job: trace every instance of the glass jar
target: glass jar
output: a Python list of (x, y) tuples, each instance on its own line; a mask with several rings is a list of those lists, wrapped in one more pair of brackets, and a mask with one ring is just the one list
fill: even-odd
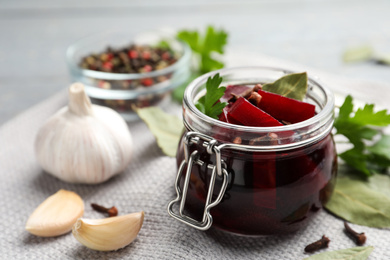
[[(190, 75), (191, 51), (190, 47), (184, 42), (163, 31), (148, 31), (135, 34), (129, 32), (128, 28), (118, 27), (117, 29), (101, 32), (84, 38), (71, 45), (67, 50), (67, 61), (70, 73), (73, 81), (84, 83), (86, 91), (93, 103), (106, 106), (115, 110), (123, 116), (125, 120), (130, 121), (137, 120), (138, 117), (134, 110), (136, 108), (154, 106), (164, 106), (169, 104), (172, 91), (186, 82)], [(177, 56), (177, 61), (166, 67), (148, 72), (140, 73), (114, 73), (91, 70), (80, 67), (80, 63), (84, 57), (104, 51), (109, 47), (114, 50), (122, 49), (132, 44), (143, 46), (156, 47), (162, 42), (167, 43), (174, 56)], [(142, 63), (140, 59), (135, 61)]]
[(296, 231), (307, 223), (312, 217), (329, 199), (333, 191), (337, 169), (337, 156), (332, 135), (334, 102), (333, 94), (322, 84), (310, 77), (308, 81), (308, 90), (304, 101), (316, 106), (316, 115), (308, 120), (293, 124), (275, 127), (250, 127), (226, 123), (209, 117), (199, 111), (195, 106), (196, 101), (204, 95), (207, 78), (217, 73), (223, 77), (222, 85), (251, 85), (272, 82), (287, 74), (295, 73), (284, 69), (260, 67), (241, 67), (224, 69), (206, 74), (193, 81), (186, 89), (183, 102), (183, 120), (186, 129), (179, 144), (177, 155), (178, 172), (175, 185), (178, 197), (169, 203), (168, 212), (172, 217), (200, 230), (206, 230), (212, 226), (229, 232), (246, 235), (260, 235), (285, 234)]

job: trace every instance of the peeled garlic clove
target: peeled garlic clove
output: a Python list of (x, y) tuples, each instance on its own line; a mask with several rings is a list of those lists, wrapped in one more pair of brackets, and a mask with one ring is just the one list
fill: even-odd
[(26, 224), (26, 230), (32, 234), (44, 237), (49, 237), (58, 236), (69, 232), (74, 224), (84, 213), (84, 204), (80, 196), (73, 192), (62, 189), (49, 197), (38, 206), (29, 218)]
[(114, 175), (123, 172), (130, 161), (132, 153), (132, 138), (130, 132), (126, 123), (120, 115), (112, 109), (105, 107), (91, 104), (89, 97), (85, 94), (84, 87), (81, 83), (75, 83), (70, 86), (69, 91), (69, 102), (68, 106), (61, 109), (54, 115), (40, 128), (35, 141), (35, 153), (39, 163), (45, 171), (55, 176), (64, 181), (74, 183), (83, 183), (94, 184), (104, 182)]
[(113, 217), (102, 219), (78, 219), (72, 229), (72, 233), (79, 242), (90, 249), (101, 251), (110, 251), (122, 248), (130, 244), (137, 236), (142, 226), (144, 218), (144, 211), (139, 212), (126, 215)]

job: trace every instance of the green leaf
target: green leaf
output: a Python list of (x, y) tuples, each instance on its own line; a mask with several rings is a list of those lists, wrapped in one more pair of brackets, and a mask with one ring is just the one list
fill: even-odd
[(177, 35), (178, 38), (188, 43), (192, 50), (194, 55), (197, 55), (200, 60), (198, 71), (202, 73), (206, 73), (215, 70), (220, 69), (224, 67), (224, 63), (216, 59), (212, 56), (217, 53), (222, 54), (224, 53), (224, 48), (227, 43), (228, 34), (223, 30), (217, 30), (209, 25), (203, 38), (197, 31), (190, 31), (184, 30), (179, 32)]
[(156, 138), (158, 146), (160, 147), (165, 154), (172, 157), (176, 156), (177, 149), (179, 141), (184, 129), (183, 124), (181, 119), (175, 116), (168, 114), (163, 111), (158, 107), (149, 107), (137, 109), (137, 112), (140, 117), (148, 126), (150, 130)]
[(346, 163), (352, 167), (370, 177), (371, 173), (371, 172), (366, 163), (367, 157), (364, 153), (362, 153), (361, 149), (353, 148), (351, 149), (346, 151), (338, 155), (346, 162)]
[[(353, 100), (351, 96), (347, 96), (339, 111), (339, 116), (335, 119), (334, 126), (337, 130), (336, 134), (344, 135), (354, 147), (347, 151), (340, 154), (339, 155), (346, 163), (365, 175), (369, 175), (376, 172), (383, 172), (390, 166), (389, 149), (389, 139), (386, 137), (382, 137), (382, 131), (377, 127), (384, 127), (390, 124), (390, 114), (387, 114), (387, 110), (382, 110), (375, 113), (373, 104), (366, 104), (363, 109), (359, 108), (353, 115)], [(380, 141), (376, 144), (371, 146), (367, 146), (367, 140), (371, 141), (376, 139), (381, 137)]]
[(202, 55), (201, 61), (200, 72), (202, 73), (206, 73), (211, 71), (220, 69), (224, 67), (224, 64), (212, 58), (208, 55)]
[(162, 40), (155, 46), (160, 48), (163, 49), (170, 49), (170, 47), (169, 43), (165, 40)]
[(383, 126), (387, 126), (390, 122), (390, 114), (387, 114), (387, 110), (382, 110), (375, 113), (374, 110), (374, 105), (372, 104), (366, 104), (363, 109), (360, 109), (360, 108), (356, 111), (355, 116), (350, 120), (353, 122), (357, 124), (364, 125)]
[[(223, 102), (224, 103), (218, 102), (220, 103), (216, 103), (208, 113), (209, 113), (208, 115), (213, 118), (218, 119), (218, 117), (222, 112), (223, 108), (228, 104)], [(207, 111), (206, 112), (207, 114)]]
[(374, 190), (369, 187), (367, 182), (360, 180), (343, 177), (344, 178), (338, 178), (337, 181), (334, 192), (330, 200), (325, 207), (334, 214), (350, 222), (361, 225), (380, 228), (386, 227), (390, 227), (390, 198), (378, 191)]
[(379, 141), (372, 146), (366, 148), (374, 154), (385, 158), (389, 160), (390, 160), (390, 136), (388, 135), (383, 135)]
[(339, 115), (337, 119), (335, 123), (337, 122), (337, 120), (344, 120), (349, 119), (350, 115), (353, 111), (353, 107), (354, 107), (353, 103), (353, 99), (352, 96), (348, 95), (345, 99), (344, 102), (340, 108), (339, 113)]
[(227, 39), (228, 35), (224, 30), (216, 31), (212, 26), (208, 26), (203, 46), (204, 46), (203, 51), (203, 53), (209, 53), (213, 51), (223, 54), (224, 52), (223, 48), (227, 43)]
[(370, 159), (369, 163), (372, 165), (371, 168), (380, 173), (385, 172), (388, 167), (389, 169), (390, 165), (390, 136), (388, 135), (382, 135), (380, 140), (373, 145), (372, 146), (368, 146), (367, 149), (371, 154), (369, 159)]
[(212, 77), (209, 77), (206, 83), (206, 94), (197, 101), (196, 107), (202, 112), (208, 116), (213, 118), (218, 119), (218, 115), (222, 113), (222, 109), (228, 104), (219, 102), (219, 100), (224, 94), (226, 87), (219, 87), (222, 81), (222, 77), (219, 76), (219, 72)]
[(357, 62), (369, 60), (374, 57), (373, 56), (374, 52), (371, 46), (370, 46), (364, 45), (366, 46), (360, 46), (353, 48), (348, 49), (344, 52), (343, 57), (344, 62)]
[(178, 32), (177, 37), (181, 40), (186, 42), (190, 47), (193, 51), (198, 52), (200, 51), (199, 42), (199, 35), (197, 31), (188, 31), (184, 30)]
[(182, 103), (183, 98), (186, 87), (196, 78), (201, 75), (198, 73), (192, 73), (186, 82), (184, 83), (173, 91), (172, 96), (177, 102)]
[(357, 247), (345, 249), (317, 254), (304, 259), (305, 260), (366, 260), (374, 249), (374, 247), (370, 246), (366, 246), (368, 247)]
[(386, 54), (384, 55), (377, 55), (375, 58), (375, 59), (377, 62), (377, 63), (385, 65), (390, 65), (390, 54)]
[(390, 177), (389, 175), (379, 174), (374, 174), (374, 175), (367, 179), (367, 181), (365, 182), (370, 189), (381, 193), (385, 195), (389, 198), (390, 198)]
[(263, 85), (263, 90), (278, 94), (286, 97), (302, 101), (306, 95), (307, 89), (307, 72), (302, 72), (304, 73), (300, 73), (290, 74), (282, 77), (274, 82)]
[[(204, 107), (203, 103), (198, 103), (195, 105), (198, 109), (198, 110), (202, 112), (203, 113), (205, 113), (205, 105)], [(199, 102), (201, 100), (200, 98)]]
[(222, 97), (224, 93), (226, 88), (224, 87), (219, 87), (222, 81), (222, 77), (219, 76), (219, 74), (215, 74), (214, 77), (209, 77), (206, 83), (206, 93), (204, 102), (206, 110), (206, 113), (210, 111), (213, 105)]
[(370, 154), (369, 168), (371, 168), (374, 173), (386, 173), (387, 170), (390, 166), (390, 159), (389, 159), (385, 157), (374, 154)]
[(362, 127), (356, 130), (358, 130), (358, 136), (359, 136), (363, 139), (368, 140), (372, 140), (378, 133), (379, 132), (375, 129), (374, 129), (367, 127)]

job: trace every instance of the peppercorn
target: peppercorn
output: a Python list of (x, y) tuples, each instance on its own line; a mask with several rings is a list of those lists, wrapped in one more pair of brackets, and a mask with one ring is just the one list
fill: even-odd
[[(114, 49), (109, 46), (106, 50), (100, 53), (92, 53), (82, 58), (79, 64), (80, 68), (88, 70), (93, 70), (111, 73), (148, 73), (154, 71), (163, 69), (175, 63), (180, 57), (180, 53), (175, 52), (168, 48), (157, 47), (145, 45), (132, 44), (122, 48)], [(129, 90), (153, 86), (155, 84), (169, 80), (172, 75), (172, 73), (154, 77), (148, 76), (142, 79), (136, 80), (109, 80), (95, 79), (97, 87), (102, 89), (123, 90)], [(155, 105), (161, 100), (162, 96), (158, 95), (154, 95), (141, 100), (115, 100), (93, 99), (93, 101), (99, 104), (108, 106), (119, 111), (132, 110), (134, 106), (141, 107)]]

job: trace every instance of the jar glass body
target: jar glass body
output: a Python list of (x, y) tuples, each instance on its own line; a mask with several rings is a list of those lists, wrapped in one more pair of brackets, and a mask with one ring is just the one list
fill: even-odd
[[(128, 28), (123, 27), (119, 27), (114, 30), (104, 31), (84, 38), (71, 45), (67, 50), (67, 62), (71, 76), (73, 81), (83, 83), (87, 92), (93, 103), (106, 106), (115, 110), (119, 113), (128, 121), (138, 120), (138, 115), (134, 112), (134, 108), (153, 106), (163, 106), (169, 103), (172, 91), (187, 81), (190, 75), (191, 50), (187, 44), (178, 40), (171, 35), (163, 31), (149, 31), (137, 33), (129, 33)], [(103, 52), (109, 46), (114, 50), (119, 50), (129, 46), (131, 44), (150, 46), (157, 46), (163, 41), (168, 43), (174, 55), (178, 56), (176, 62), (164, 68), (143, 73), (114, 73), (91, 70), (82, 68), (80, 64), (83, 58), (95, 53)], [(146, 61), (134, 60), (141, 63)]]
[[(194, 219), (201, 220), (203, 214), (212, 172), (210, 165), (216, 165), (216, 156), (208, 150), (202, 141), (185, 144), (185, 135), (189, 132), (201, 133), (214, 139), (220, 150), (224, 168), (228, 174), (227, 186), (220, 203), (210, 210), (213, 226), (226, 231), (246, 235), (260, 235), (285, 234), (298, 230), (328, 201), (333, 191), (337, 168), (337, 156), (331, 131), (333, 123), (333, 95), (321, 84), (309, 77), (308, 91), (304, 101), (314, 104), (316, 108), (316, 115), (311, 119), (295, 124), (278, 127), (247, 127), (224, 123), (206, 116), (196, 109), (194, 105), (199, 97), (203, 95), (205, 80), (215, 72), (196, 79), (190, 84), (185, 93), (183, 105), (183, 117), (186, 130), (178, 148), (177, 159), (178, 167), (185, 159), (185, 148), (191, 154), (197, 150), (199, 164), (191, 165), (189, 182), (185, 202), (184, 212)], [(272, 82), (284, 75), (293, 72), (280, 69), (256, 67), (224, 69), (219, 71), (224, 80), (222, 85), (249, 85)], [(213, 191), (213, 198), (217, 197), (222, 185), (222, 178), (217, 176)], [(275, 134), (279, 137), (271, 142), (266, 138), (261, 138), (271, 133)], [(184, 178), (180, 178), (180, 190), (184, 185)], [(187, 164), (182, 172), (186, 174)], [(241, 143), (236, 142), (238, 136)]]

